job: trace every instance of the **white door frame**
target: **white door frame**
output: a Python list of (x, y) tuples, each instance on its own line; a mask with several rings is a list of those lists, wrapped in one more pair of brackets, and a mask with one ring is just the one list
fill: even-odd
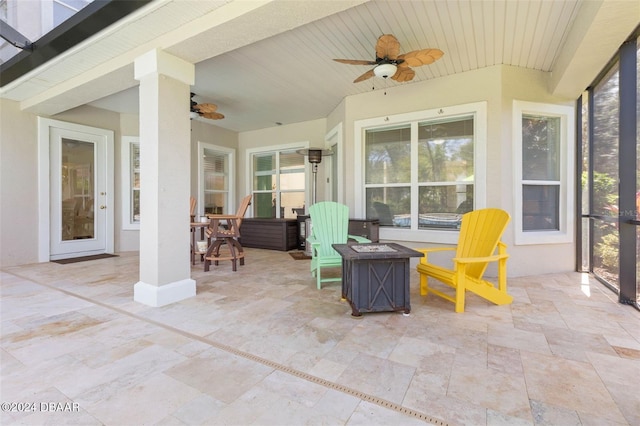
[(51, 129), (55, 128), (91, 134), (102, 138), (106, 143), (106, 156), (105, 160), (106, 168), (106, 192), (105, 196), (107, 209), (106, 222), (106, 244), (105, 253), (113, 253), (114, 247), (114, 131), (38, 117), (38, 243), (38, 262), (46, 262), (50, 261), (50, 208), (50, 137)]

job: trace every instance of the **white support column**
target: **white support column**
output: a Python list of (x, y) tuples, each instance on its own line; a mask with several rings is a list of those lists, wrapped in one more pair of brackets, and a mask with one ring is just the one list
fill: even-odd
[(191, 297), (196, 295), (195, 281), (190, 278), (190, 238), (188, 225), (190, 188), (190, 124), (189, 111), (190, 89), (195, 77), (194, 65), (160, 50), (151, 50), (135, 60), (135, 78), (140, 81), (139, 91), (140, 105), (140, 138), (141, 206), (142, 218), (140, 228), (140, 281), (134, 285), (134, 300), (149, 306), (159, 307)]

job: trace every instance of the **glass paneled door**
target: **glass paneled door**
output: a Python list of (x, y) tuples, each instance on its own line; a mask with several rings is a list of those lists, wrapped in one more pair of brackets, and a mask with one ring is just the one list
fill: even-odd
[(75, 257), (105, 252), (107, 245), (107, 215), (111, 213), (107, 204), (106, 183), (106, 142), (99, 136), (57, 128), (50, 132), (50, 258), (53, 260), (70, 257)]

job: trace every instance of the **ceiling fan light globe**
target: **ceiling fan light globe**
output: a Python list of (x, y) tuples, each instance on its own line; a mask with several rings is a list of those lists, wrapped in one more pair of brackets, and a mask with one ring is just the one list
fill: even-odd
[(374, 74), (378, 77), (387, 78), (392, 76), (396, 73), (397, 69), (396, 65), (388, 63), (384, 63), (377, 66), (373, 69)]

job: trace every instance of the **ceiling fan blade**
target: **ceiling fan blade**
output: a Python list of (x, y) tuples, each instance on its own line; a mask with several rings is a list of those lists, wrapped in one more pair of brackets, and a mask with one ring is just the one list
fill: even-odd
[(376, 65), (375, 61), (362, 60), (346, 59), (332, 59), (335, 61), (341, 63), (355, 65)]
[(376, 46), (376, 57), (382, 59), (386, 59), (393, 60), (397, 59), (400, 51), (400, 45), (396, 37), (390, 34), (384, 34), (378, 38)]
[(219, 119), (223, 119), (226, 117), (222, 114), (217, 112), (208, 112), (204, 113), (201, 113), (201, 116), (205, 118), (217, 120)]
[(399, 56), (399, 59), (404, 59), (405, 63), (411, 67), (415, 67), (430, 64), (441, 58), (443, 56), (443, 52), (438, 49), (423, 49), (409, 52), (405, 54)]
[(217, 109), (217, 105), (209, 103), (201, 103), (203, 104), (198, 104), (194, 106), (194, 109), (201, 113), (212, 113), (216, 111)]
[(407, 66), (398, 66), (396, 73), (391, 77), (394, 80), (400, 82), (404, 82), (409, 81), (413, 79), (415, 75), (415, 71), (410, 68)]
[(373, 69), (371, 69), (360, 76), (353, 81), (355, 83), (363, 81), (373, 77), (375, 76)]

